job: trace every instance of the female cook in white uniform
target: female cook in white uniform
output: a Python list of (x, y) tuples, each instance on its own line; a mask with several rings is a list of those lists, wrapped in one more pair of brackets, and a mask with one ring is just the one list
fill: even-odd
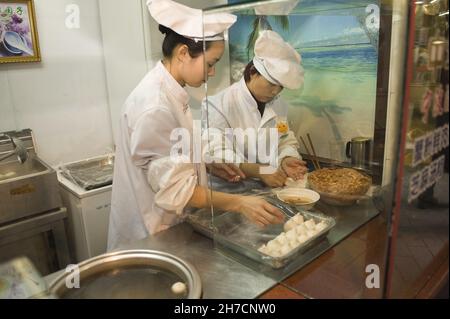
[[(261, 174), (260, 164), (245, 163), (251, 156), (252, 149), (245, 147), (245, 154), (238, 154), (236, 147), (231, 153), (239, 157), (240, 167), (247, 177), (260, 178), (265, 184), (275, 187), (283, 186), (287, 177), (298, 180), (308, 171), (298, 152), (298, 143), (292, 131), (288, 129), (286, 118), (287, 114), (287, 105), (279, 96), (283, 88), (294, 89), (299, 89), (303, 85), (304, 76), (300, 55), (274, 31), (262, 31), (255, 44), (254, 59), (246, 67), (243, 78), (228, 88), (214, 96), (208, 97), (208, 111), (210, 128), (218, 129), (227, 139), (233, 139), (224, 130), (228, 128), (255, 129), (257, 137), (266, 132), (268, 128), (277, 128), (279, 133), (278, 148), (278, 164), (281, 164), (281, 169), (272, 174)], [(231, 144), (225, 145), (223, 138), (211, 138), (210, 146), (213, 159), (218, 162), (225, 160), (224, 156)], [(253, 154), (253, 158), (257, 158), (257, 154)]]
[[(166, 229), (181, 221), (186, 206), (201, 208), (210, 206), (208, 189), (200, 186), (200, 179), (197, 174), (200, 165), (196, 164), (178, 162), (169, 156), (173, 144), (170, 140), (171, 131), (177, 128), (186, 128), (192, 133), (193, 122), (188, 102), (189, 97), (184, 86), (200, 87), (205, 81), (204, 65), (208, 67), (207, 74), (212, 77), (215, 71), (214, 66), (224, 52), (223, 32), (235, 22), (236, 16), (229, 14), (214, 14), (202, 23), (202, 11), (184, 6), (170, 0), (151, 0), (147, 2), (151, 15), (160, 25), (160, 31), (166, 35), (162, 46), (164, 58), (144, 78), (127, 99), (123, 108), (120, 121), (121, 130), (117, 145), (108, 240), (108, 250), (113, 249), (135, 240), (141, 239)], [(218, 193), (213, 193), (212, 204), (217, 208), (241, 213), (256, 224), (263, 225), (283, 222), (283, 216), (280, 211), (260, 198)], [(203, 33), (208, 39), (205, 55), (203, 53)]]

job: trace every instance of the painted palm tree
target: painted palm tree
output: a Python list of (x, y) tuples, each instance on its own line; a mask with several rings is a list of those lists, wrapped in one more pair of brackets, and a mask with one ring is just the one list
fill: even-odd
[[(256, 15), (253, 21), (253, 29), (249, 36), (247, 43), (247, 56), (249, 61), (253, 52), (254, 46), (257, 39), (261, 31), (266, 30), (272, 30), (272, 27), (269, 22), (268, 16), (264, 15)], [(273, 21), (277, 23), (283, 30), (289, 30), (289, 21), (288, 16), (272, 16)]]

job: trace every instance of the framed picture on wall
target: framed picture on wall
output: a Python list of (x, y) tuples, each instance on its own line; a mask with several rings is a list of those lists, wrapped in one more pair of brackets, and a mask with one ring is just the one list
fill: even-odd
[(39, 47), (38, 38), (33, 0), (0, 0), (0, 63), (36, 62), (41, 60)]

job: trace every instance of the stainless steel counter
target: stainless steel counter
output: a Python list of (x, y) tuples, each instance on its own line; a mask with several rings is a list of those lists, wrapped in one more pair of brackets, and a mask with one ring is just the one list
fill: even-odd
[[(203, 290), (203, 298), (213, 299), (220, 298), (252, 299), (257, 297), (309, 263), (342, 240), (358, 228), (379, 214), (371, 201), (367, 201), (351, 207), (333, 207), (321, 204), (318, 208), (322, 211), (336, 218), (337, 223), (326, 239), (300, 256), (285, 268), (279, 270), (275, 270), (257, 263), (246, 257), (229, 250), (214, 246), (214, 241), (194, 231), (191, 225), (183, 223), (169, 229), (153, 237), (148, 238), (121, 248), (126, 249), (153, 249), (170, 253), (186, 260), (196, 267), (202, 280)], [(58, 273), (45, 277), (48, 284), (59, 274)]]
[[(131, 245), (121, 247), (124, 249), (152, 249), (167, 252), (175, 255), (188, 261), (194, 265), (201, 276), (203, 289), (203, 298), (213, 299), (217, 299), (221, 298), (228, 299), (234, 298), (239, 299), (250, 299), (255, 298), (276, 284), (277, 282), (225, 256), (218, 250), (214, 248), (214, 244), (212, 240), (195, 232), (189, 224), (182, 223), (156, 236), (139, 241)], [(45, 277), (47, 283), (51, 283), (62, 271)]]
[(186, 260), (193, 264), (197, 269), (202, 280), (203, 290), (203, 298), (220, 298), (229, 299), (227, 298), (248, 299), (255, 298), (276, 284), (277, 282), (260, 273), (245, 266), (238, 262), (227, 257), (217, 249), (214, 249), (214, 242), (210, 239), (201, 235), (194, 231), (190, 225), (183, 223), (172, 228), (154, 237), (140, 241), (128, 246), (122, 247), (125, 249), (154, 249), (164, 251), (173, 254)]
[[(199, 272), (203, 287), (203, 297), (208, 299), (223, 298), (249, 299), (256, 298), (300, 269), (337, 244), (360, 227), (379, 214), (379, 210), (383, 208), (380, 202), (375, 198), (363, 200), (356, 205), (345, 207), (335, 207), (319, 202), (315, 208), (319, 211), (335, 218), (337, 223), (325, 239), (302, 254), (284, 268), (277, 270), (261, 264), (231, 250), (215, 244), (213, 240), (198, 233), (186, 222), (173, 227), (159, 234), (123, 247), (121, 249), (150, 249), (164, 251), (184, 259), (192, 264)], [(254, 188), (259, 189), (260, 185), (253, 183), (246, 183), (242, 188), (247, 191)], [(49, 284), (59, 273), (45, 277)]]

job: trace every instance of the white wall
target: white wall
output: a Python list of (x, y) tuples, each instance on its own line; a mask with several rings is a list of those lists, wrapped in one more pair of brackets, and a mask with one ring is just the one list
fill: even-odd
[[(0, 65), (0, 131), (15, 129), (31, 128), (35, 132), (38, 154), (49, 164), (54, 165), (64, 162), (73, 161), (102, 154), (112, 147), (112, 134), (107, 97), (106, 83), (98, 2), (93, 0), (35, 0), (36, 15), (42, 61), (37, 63), (9, 64)], [(80, 9), (80, 29), (67, 29), (65, 23), (67, 14), (65, 10), (67, 4), (77, 4)]]
[[(120, 110), (127, 96), (145, 74), (161, 57), (162, 36), (158, 30), (157, 25), (150, 16), (145, 4), (147, 0), (34, 0), (42, 60), (42, 62), (21, 64), (0, 64), (0, 131), (31, 128), (35, 134), (39, 156), (52, 165), (78, 160), (103, 154), (114, 147), (113, 132), (117, 133)], [(68, 4), (75, 4), (80, 7), (80, 29), (68, 29), (65, 25), (66, 17), (70, 14), (65, 11)], [(192, 7), (201, 8), (226, 3), (226, 0), (178, 0)], [(191, 102), (196, 117), (198, 117), (200, 100), (204, 97), (204, 88), (188, 90), (194, 97)], [(209, 83), (210, 87), (225, 87), (228, 83), (229, 75), (218, 77)], [(218, 69), (228, 73), (228, 51), (218, 65)]]
[[(99, 0), (100, 18), (101, 23), (106, 73), (110, 113), (110, 119), (113, 130), (113, 136), (117, 136), (119, 129), (119, 120), (121, 110), (126, 98), (137, 85), (147, 72), (152, 66), (147, 64), (146, 39), (144, 23), (146, 18), (145, 5), (146, 0)], [(127, 15), (123, 11), (126, 6)]]
[[(163, 36), (158, 29), (158, 24), (151, 18), (146, 5), (146, 0), (99, 0), (100, 11), (105, 59), (109, 104), (111, 112), (111, 119), (114, 135), (117, 136), (119, 128), (119, 119), (122, 106), (126, 98), (143, 77), (162, 57), (161, 51)], [(205, 94), (204, 87), (195, 89), (187, 88), (192, 97), (190, 104), (193, 109), (194, 118), (199, 118), (200, 102)], [(177, 0), (177, 2), (182, 3), (194, 8), (203, 8), (226, 3), (226, 0)], [(214, 79), (208, 86), (225, 87), (229, 82), (223, 83), (224, 79), (229, 80), (229, 76)], [(228, 52), (225, 52), (222, 60), (218, 65), (218, 69), (222, 69), (226, 72), (230, 72), (226, 66), (229, 61)], [(127, 15), (122, 14), (126, 2)]]

